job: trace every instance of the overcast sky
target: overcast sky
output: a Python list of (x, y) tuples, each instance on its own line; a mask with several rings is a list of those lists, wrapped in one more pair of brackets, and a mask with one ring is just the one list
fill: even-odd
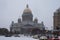
[(60, 7), (60, 0), (27, 0), (29, 1), (25, 0), (0, 0), (0, 27), (3, 28), (4, 27), (5, 28), (9, 28), (12, 21), (14, 21), (16, 23), (19, 17), (20, 19), (23, 13), (23, 11), (26, 7), (26, 4), (28, 4), (30, 9), (32, 10), (33, 18), (37, 17), (38, 18), (38, 22), (41, 23), (43, 21), (45, 26), (49, 28), (49, 29), (53, 27), (50, 26), (53, 26), (53, 14), (56, 10), (57, 9)]

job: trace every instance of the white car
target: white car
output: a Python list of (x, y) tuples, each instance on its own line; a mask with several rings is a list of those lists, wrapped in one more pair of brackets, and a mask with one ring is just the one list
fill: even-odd
[(38, 39), (38, 35), (34, 35), (33, 38)]

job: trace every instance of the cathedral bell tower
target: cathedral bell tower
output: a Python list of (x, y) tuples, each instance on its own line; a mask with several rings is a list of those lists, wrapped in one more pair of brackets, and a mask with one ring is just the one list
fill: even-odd
[(27, 3), (26, 7), (23, 12), (22, 17), (22, 21), (33, 21), (33, 17), (32, 12), (29, 8), (28, 4)]

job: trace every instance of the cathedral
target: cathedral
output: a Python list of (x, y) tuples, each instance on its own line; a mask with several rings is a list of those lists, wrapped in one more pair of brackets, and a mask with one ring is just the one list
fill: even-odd
[(14, 33), (15, 33), (28, 34), (40, 34), (41, 32), (39, 31), (44, 30), (45, 30), (45, 27), (43, 22), (39, 23), (38, 24), (38, 19), (36, 17), (33, 21), (33, 15), (31, 10), (28, 5), (27, 3), (25, 10), (24, 8), (22, 15), (22, 19), (20, 18), (18, 18), (18, 22), (16, 23), (15, 24), (13, 20), (10, 27), (10, 31)]

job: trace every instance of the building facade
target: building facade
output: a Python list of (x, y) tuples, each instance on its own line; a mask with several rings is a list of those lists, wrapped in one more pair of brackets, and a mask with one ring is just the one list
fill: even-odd
[(21, 18), (18, 18), (18, 22), (16, 23), (15, 24), (13, 20), (10, 27), (10, 31), (14, 33), (18, 33), (27, 34), (37, 34), (42, 33), (39, 31), (44, 30), (45, 30), (45, 27), (43, 22), (39, 23), (38, 24), (38, 19), (36, 17), (33, 21), (33, 15), (31, 10), (27, 4), (26, 7), (23, 12), (22, 16), (22, 20)]
[(53, 21), (54, 28), (53, 32), (54, 36), (59, 36), (60, 34), (60, 8), (58, 9), (54, 12)]
[(54, 12), (53, 20), (54, 28), (55, 30), (59, 30), (60, 28), (60, 8), (58, 9)]

